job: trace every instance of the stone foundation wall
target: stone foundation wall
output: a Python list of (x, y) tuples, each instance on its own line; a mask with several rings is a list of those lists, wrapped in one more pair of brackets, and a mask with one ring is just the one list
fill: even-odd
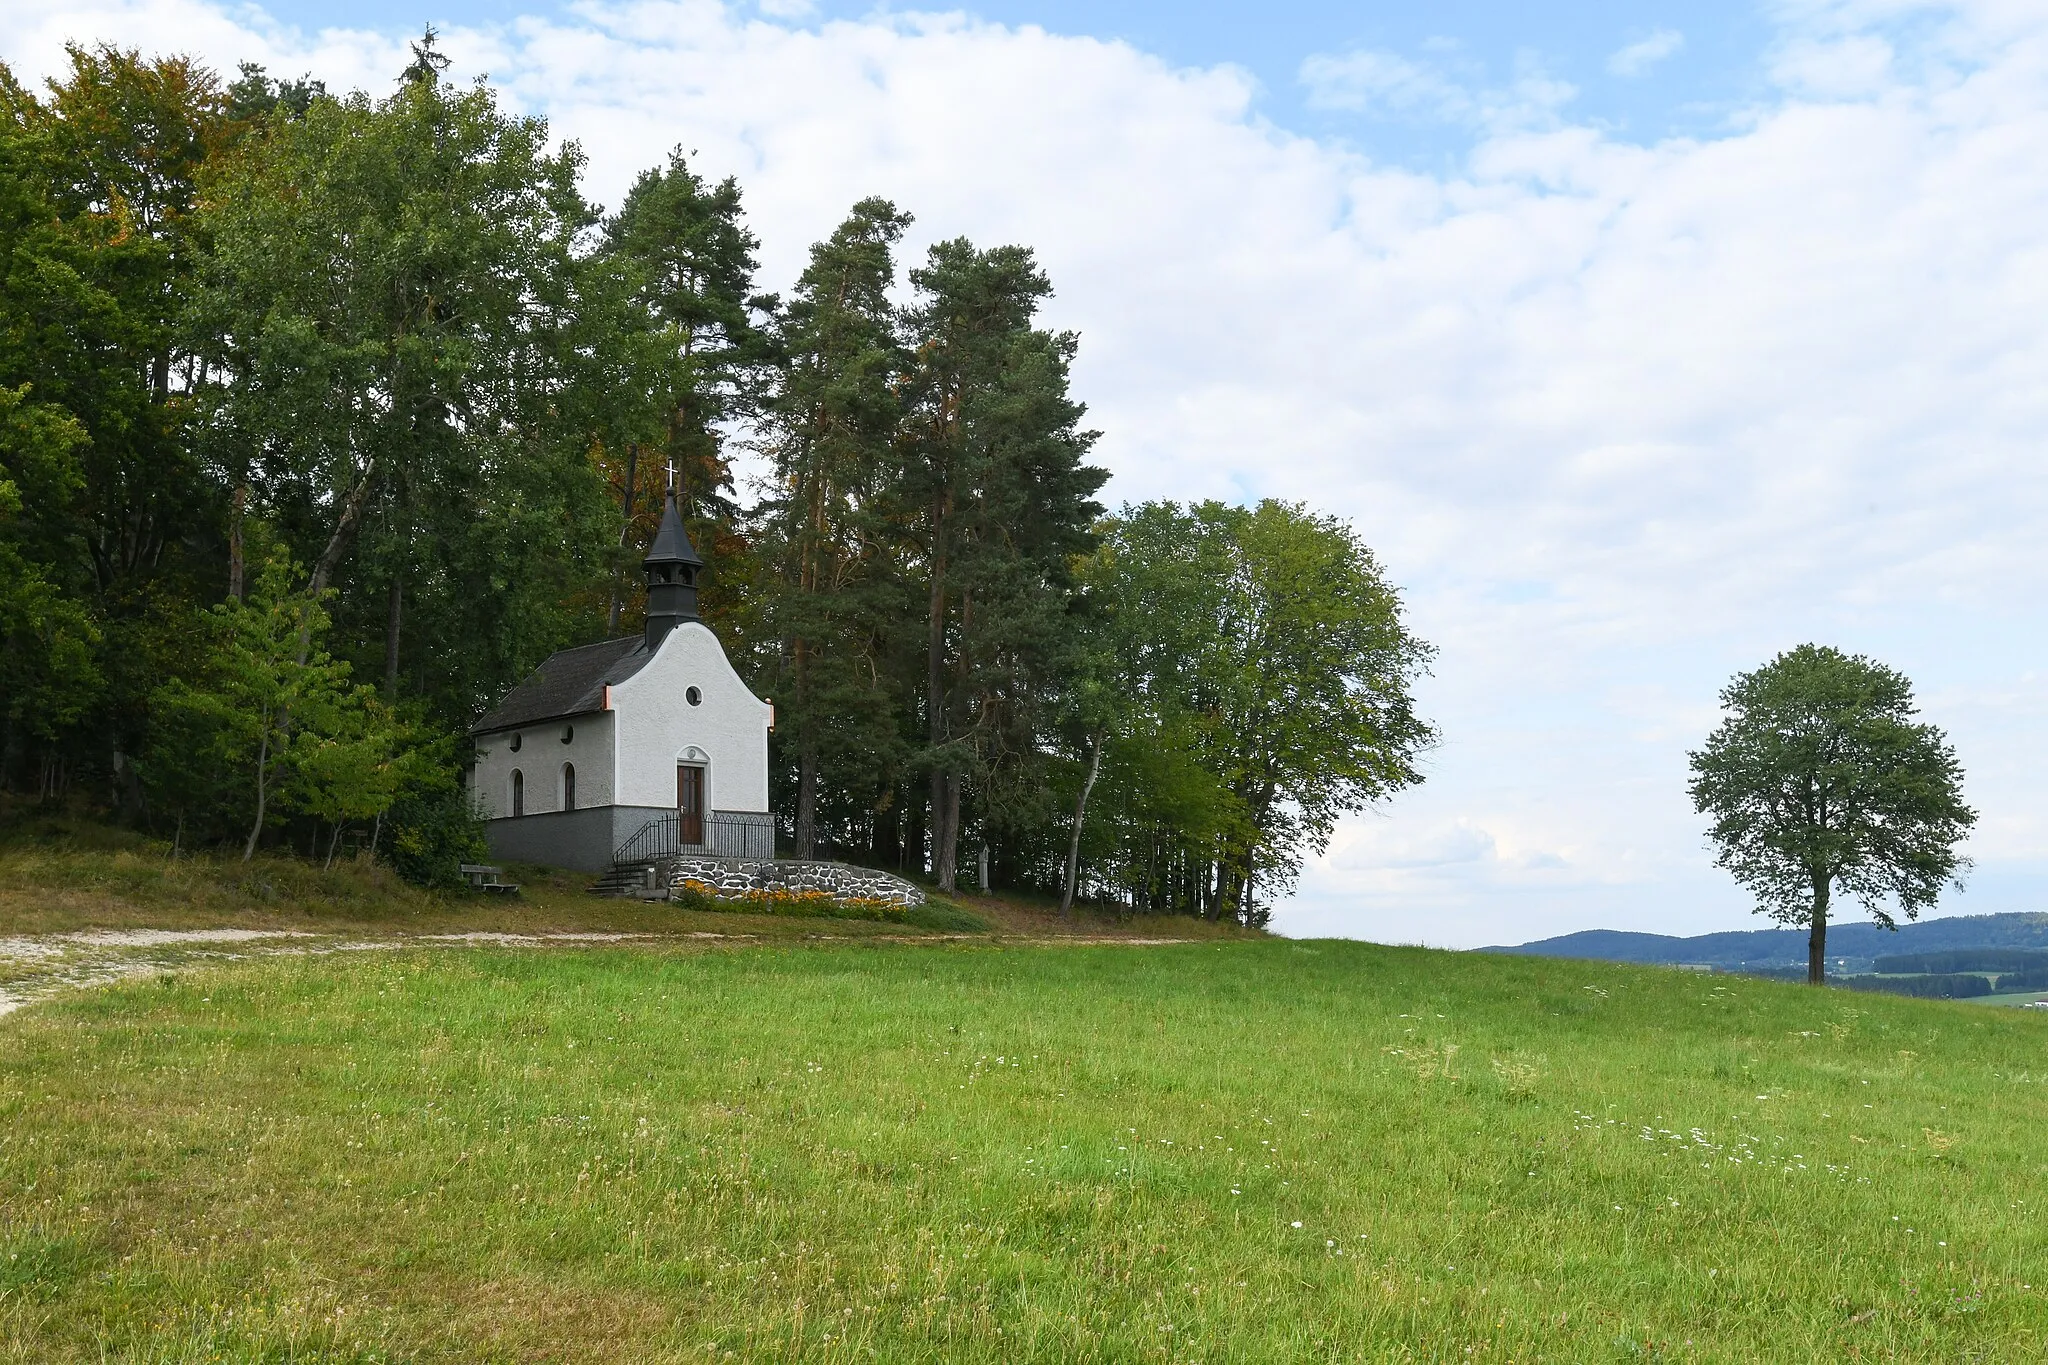
[(671, 861), (671, 886), (680, 891), (688, 881), (709, 887), (720, 897), (740, 898), (751, 892), (780, 890), (794, 893), (817, 892), (839, 901), (872, 900), (903, 907), (922, 905), (926, 898), (921, 889), (894, 874), (832, 862), (785, 860), (757, 860), (685, 855)]

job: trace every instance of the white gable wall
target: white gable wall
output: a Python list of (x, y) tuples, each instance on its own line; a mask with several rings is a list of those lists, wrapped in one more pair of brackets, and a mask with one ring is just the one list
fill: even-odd
[[(676, 767), (679, 762), (701, 763), (706, 769), (706, 805), (709, 810), (768, 812), (767, 734), (773, 720), (773, 706), (755, 697), (731, 665), (714, 633), (700, 622), (686, 620), (669, 631), (654, 658), (630, 678), (611, 689), (612, 716), (616, 721), (617, 780), (614, 800), (622, 805), (674, 808), (676, 797)], [(686, 694), (692, 685), (700, 691), (700, 704), (689, 705)]]
[[(582, 809), (615, 803), (616, 718), (613, 714), (601, 713), (533, 724), (477, 737), (473, 789), (490, 819), (512, 816), (511, 775), (516, 768), (524, 776), (524, 813), (529, 815), (563, 811), (563, 765), (573, 764), (576, 775), (576, 807)], [(517, 753), (510, 746), (515, 734), (521, 741)]]

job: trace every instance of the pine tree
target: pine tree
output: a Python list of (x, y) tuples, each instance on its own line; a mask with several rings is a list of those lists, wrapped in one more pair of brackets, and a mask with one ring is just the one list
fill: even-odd
[[(644, 381), (651, 392), (655, 460), (633, 451), (631, 479), (620, 479), (622, 498), (640, 509), (647, 521), (634, 529), (649, 533), (660, 506), (656, 477), (666, 461), (676, 468), (679, 497), (693, 542), (707, 560), (703, 601), (707, 618), (717, 623), (738, 605), (736, 589), (749, 573), (725, 434), (733, 423), (756, 416), (772, 372), (773, 334), (767, 325), (777, 300), (755, 293), (757, 239), (743, 222), (740, 186), (731, 178), (708, 184), (676, 149), (663, 167), (642, 172), (605, 230), (607, 255), (625, 266), (636, 303), (645, 314), (651, 346)], [(629, 531), (626, 543), (643, 543)]]
[(903, 500), (919, 556), (926, 609), (923, 690), (932, 872), (943, 890), (954, 890), (964, 791), (971, 780), (996, 802), (1034, 756), (1044, 691), (1039, 673), (1054, 656), (1071, 593), (1071, 560), (1090, 546), (1089, 526), (1102, 509), (1091, 499), (1108, 474), (1084, 461), (1095, 434), (1078, 427), (1084, 410), (1068, 394), (1068, 373), (1078, 339), (1031, 325), (1051, 286), (1028, 249), (1012, 245), (980, 251), (963, 238), (937, 244), (911, 279), (921, 295), (909, 321), (915, 361), (910, 381)]
[(889, 789), (901, 742), (895, 672), (887, 666), (900, 605), (899, 549), (887, 499), (899, 476), (894, 445), (902, 411), (897, 389), (905, 360), (888, 291), (896, 280), (894, 249), (910, 219), (883, 199), (859, 202), (828, 240), (815, 246), (782, 322), (783, 379), (768, 415), (776, 484), (763, 509), (777, 575), (771, 617), (778, 639), (778, 735), (796, 760), (795, 838), (799, 857), (816, 857), (822, 787), (833, 776), (840, 790), (873, 800)]

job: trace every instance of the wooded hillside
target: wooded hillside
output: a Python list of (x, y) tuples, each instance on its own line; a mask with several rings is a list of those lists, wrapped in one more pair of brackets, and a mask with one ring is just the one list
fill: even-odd
[(777, 704), (774, 801), (790, 851), (930, 873), (941, 887), (990, 882), (1259, 923), (1339, 817), (1420, 779), (1413, 760), (1433, 736), (1410, 700), (1430, 650), (1408, 634), (1381, 566), (1347, 525), (1298, 505), (1148, 504), (1106, 514), (1085, 411), (1068, 384), (1080, 338), (1040, 322), (1053, 285), (1028, 246), (945, 239), (904, 261), (909, 213), (879, 198), (856, 203), (785, 295), (763, 290), (739, 184), (705, 178), (680, 152), (642, 174), (613, 213), (584, 198), (580, 149), (501, 109), (489, 86), (455, 87), (428, 31), (388, 94), (338, 94), (247, 65), (230, 81), (185, 59), (75, 47), (70, 72), (39, 96), (0, 71), (0, 800), (84, 806), (183, 846), (371, 852), (430, 884), (477, 851), (478, 825), (462, 787), (470, 722), (551, 651), (639, 628), (638, 564), (671, 469), (705, 570), (704, 611), (745, 678)]

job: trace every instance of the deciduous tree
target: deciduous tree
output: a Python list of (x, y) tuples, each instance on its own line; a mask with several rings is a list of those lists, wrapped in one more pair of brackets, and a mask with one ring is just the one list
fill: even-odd
[[(1245, 898), (1250, 879), (1277, 890), (1291, 884), (1304, 853), (1322, 848), (1339, 820), (1422, 780), (1415, 762), (1435, 732), (1416, 712), (1412, 692), (1434, 651), (1407, 631), (1396, 595), (1369, 548), (1346, 523), (1270, 499), (1250, 508), (1208, 502), (1186, 507), (1168, 502), (1128, 507), (1104, 527), (1104, 545), (1083, 571), (1093, 594), (1104, 600), (1122, 687), (1148, 751), (1130, 771), (1162, 787), (1160, 805), (1184, 811), (1183, 850), (1196, 855), (1197, 885), (1191, 898), (1212, 915), (1258, 917)], [(1179, 763), (1164, 761), (1170, 745), (1186, 755)]]
[(402, 615), (433, 645), (413, 653), (418, 684), (446, 724), (461, 724), (550, 649), (591, 629), (575, 615), (578, 589), (600, 584), (613, 525), (590, 451), (587, 390), (602, 377), (606, 335), (593, 335), (583, 290), (591, 267), (577, 244), (596, 216), (576, 187), (581, 158), (573, 144), (551, 151), (542, 121), (503, 114), (488, 88), (453, 89), (422, 59), (388, 98), (312, 99), (300, 116), (276, 109), (260, 134), (245, 138), (209, 182), (205, 224), (211, 241), (194, 317), (215, 379), (204, 391), (204, 447), (224, 487), (252, 486), (252, 510), (267, 514), (310, 566), (313, 591), (334, 587), (340, 649), (366, 665), (382, 654), (387, 680), (399, 677)]
[(10, 394), (8, 479), (22, 498), (3, 535), (45, 602), (13, 617), (20, 642), (6, 666), (16, 673), (63, 659), (69, 682), (56, 692), (12, 691), (17, 722), (0, 735), (0, 786), (30, 756), (45, 794), (63, 791), (73, 768), (93, 768), (112, 779), (116, 804), (129, 807), (128, 757), (139, 745), (150, 690), (177, 661), (220, 523), (188, 438), (189, 393), (197, 366), (180, 324), (197, 245), (193, 215), (201, 169), (232, 133), (216, 81), (202, 68), (180, 58), (149, 60), (115, 47), (72, 47), (67, 71), (39, 101), (0, 67), (0, 389)]
[(1690, 795), (1699, 813), (1710, 817), (1717, 862), (1757, 899), (1759, 914), (1809, 930), (1808, 982), (1824, 983), (1826, 934), (1835, 893), (1853, 896), (1887, 929), (1933, 905), (1944, 885), (1957, 884), (1966, 864), (1956, 849), (1977, 818), (1961, 797), (1961, 764), (1939, 727), (1919, 720), (1909, 680), (1878, 661), (1808, 643), (1781, 654), (1756, 671), (1738, 675), (1720, 694), (1727, 716), (1691, 759)]
[(201, 758), (184, 755), (180, 770), (200, 773), (209, 757), (239, 775), (252, 814), (241, 857), (252, 858), (273, 813), (300, 774), (300, 761), (327, 745), (351, 741), (363, 699), (347, 689), (347, 666), (329, 658), (322, 647), (328, 622), (316, 592), (293, 585), (298, 572), (281, 549), (271, 554), (244, 600), (229, 599), (208, 613), (217, 644), (204, 675), (167, 682), (154, 701), (167, 733), (205, 746)]

